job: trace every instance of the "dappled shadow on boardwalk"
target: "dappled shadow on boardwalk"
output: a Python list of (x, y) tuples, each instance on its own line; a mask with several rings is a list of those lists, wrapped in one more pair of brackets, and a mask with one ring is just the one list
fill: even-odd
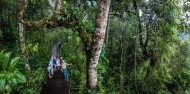
[(69, 94), (69, 85), (67, 81), (63, 79), (63, 75), (61, 71), (57, 71), (55, 72), (54, 73), (54, 74), (52, 78), (50, 78), (46, 77), (43, 88), (42, 89), (41, 94)]

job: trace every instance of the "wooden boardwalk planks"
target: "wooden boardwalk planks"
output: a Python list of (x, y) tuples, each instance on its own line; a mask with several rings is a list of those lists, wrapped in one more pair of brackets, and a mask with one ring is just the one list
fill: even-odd
[(48, 75), (46, 78), (44, 85), (42, 89), (41, 94), (69, 94), (69, 85), (67, 81), (65, 79), (64, 81), (63, 74), (61, 71), (55, 71), (53, 77), (52, 78), (48, 78)]

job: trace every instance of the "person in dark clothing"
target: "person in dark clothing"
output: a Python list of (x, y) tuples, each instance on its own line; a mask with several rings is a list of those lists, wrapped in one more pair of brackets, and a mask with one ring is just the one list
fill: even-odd
[[(62, 65), (63, 61), (62, 63), (63, 58), (61, 56), (60, 58), (60, 65), (61, 65)], [(62, 67), (60, 66), (60, 67), (60, 71)]]

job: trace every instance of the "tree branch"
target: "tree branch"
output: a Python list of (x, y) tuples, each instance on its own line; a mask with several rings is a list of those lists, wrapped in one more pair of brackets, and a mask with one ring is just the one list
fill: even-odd
[(18, 20), (21, 21), (23, 19), (24, 13), (26, 9), (28, 4), (28, 0), (19, 0), (19, 10), (17, 16)]
[(20, 0), (21, 4), (20, 6), (19, 4), (19, 9), (18, 16), (17, 17), (20, 22), (27, 25), (36, 27), (40, 27), (48, 23), (49, 23), (50, 20), (56, 18), (57, 15), (60, 10), (61, 6), (61, 4), (62, 0), (57, 0), (55, 8), (53, 14), (47, 17), (45, 17), (39, 20), (27, 20), (29, 19), (22, 20), (24, 15), (24, 13), (26, 9), (28, 4), (28, 0)]
[(48, 23), (46, 27), (50, 29), (53, 28), (60, 27), (62, 26), (66, 28), (70, 28), (74, 31), (72, 32), (78, 32), (80, 37), (82, 40), (82, 41), (86, 47), (85, 48), (89, 47), (91, 45), (92, 39), (92, 35), (89, 33), (87, 32), (91, 32), (87, 29), (89, 28), (83, 28), (80, 24), (79, 22), (83, 21), (79, 18), (74, 17), (76, 16), (69, 16), (69, 14), (65, 12), (60, 14), (59, 15), (65, 18), (67, 19), (61, 20), (63, 19), (58, 19), (57, 16), (53, 19), (51, 19), (51, 23)]

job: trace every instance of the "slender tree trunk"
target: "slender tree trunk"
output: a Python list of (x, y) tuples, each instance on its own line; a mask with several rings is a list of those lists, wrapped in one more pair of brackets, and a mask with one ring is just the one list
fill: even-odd
[(24, 57), (26, 54), (26, 49), (25, 40), (25, 36), (24, 25), (23, 24), (19, 22), (18, 25), (19, 34), (20, 42), (21, 52)]
[(20, 21), (24, 20), (23, 19), (23, 15), (24, 11), (27, 6), (28, 1), (26, 0), (19, 0), (19, 11), (17, 17), (18, 21), (17, 19), (18, 23), (18, 27), (20, 42), (21, 52), (23, 56), (26, 56), (26, 52), (25, 37), (25, 33), (24, 26)]
[(134, 54), (134, 62), (135, 72), (134, 70), (135, 74), (135, 87), (137, 94), (139, 94), (138, 88), (137, 85), (137, 53), (138, 45), (139, 35), (138, 28), (136, 28), (136, 35), (134, 35), (138, 37), (135, 37), (135, 41)]
[(124, 33), (125, 35), (124, 28), (125, 24), (123, 19), (122, 17), (119, 21), (120, 33), (118, 33), (118, 38), (117, 39), (119, 40), (118, 45), (119, 46), (118, 49), (118, 56), (119, 54), (118, 59), (119, 57), (118, 61), (120, 61), (117, 63), (120, 63), (119, 68), (120, 77), (119, 78), (120, 82), (119, 85), (120, 83), (119, 93), (123, 94), (124, 92), (124, 75), (125, 71), (124, 73), (125, 66), (125, 62), (124, 64), (125, 60), (125, 54), (124, 39), (125, 39), (124, 35), (125, 37)]
[(119, 26), (120, 24), (121, 28), (119, 36), (119, 52), (118, 50), (120, 57), (120, 93), (123, 93), (123, 39), (122, 41), (123, 35), (123, 23), (121, 23), (121, 20)]
[(87, 75), (87, 87), (93, 89), (97, 88), (98, 77), (97, 76), (96, 66), (97, 66), (99, 58), (102, 48), (104, 40), (107, 24), (109, 9), (111, 1), (112, 0), (100, 0), (96, 1), (98, 2), (98, 7), (96, 17), (95, 31), (94, 31), (92, 44), (91, 48), (90, 57), (91, 58), (87, 59), (87, 66), (88, 70)]
[(137, 19), (137, 25), (138, 31), (139, 35), (138, 33), (139, 37), (139, 39), (140, 45), (143, 53), (143, 57), (146, 61), (147, 57), (146, 45), (147, 47), (146, 43), (143, 42), (142, 31), (142, 27), (140, 18), (139, 11), (138, 4), (136, 0), (133, 0), (133, 7), (134, 7)]
[(142, 46), (142, 49), (144, 45), (142, 37), (142, 29), (140, 17), (139, 12), (138, 5), (136, 0), (133, 0), (133, 7), (134, 7), (137, 19), (138, 23), (137, 21), (138, 26), (137, 24), (138, 28), (139, 36), (140, 45)]
[(110, 25), (109, 27), (110, 24), (109, 21), (109, 16), (108, 14), (108, 19), (107, 24), (105, 37), (105, 44), (109, 43), (108, 42), (109, 30)]

